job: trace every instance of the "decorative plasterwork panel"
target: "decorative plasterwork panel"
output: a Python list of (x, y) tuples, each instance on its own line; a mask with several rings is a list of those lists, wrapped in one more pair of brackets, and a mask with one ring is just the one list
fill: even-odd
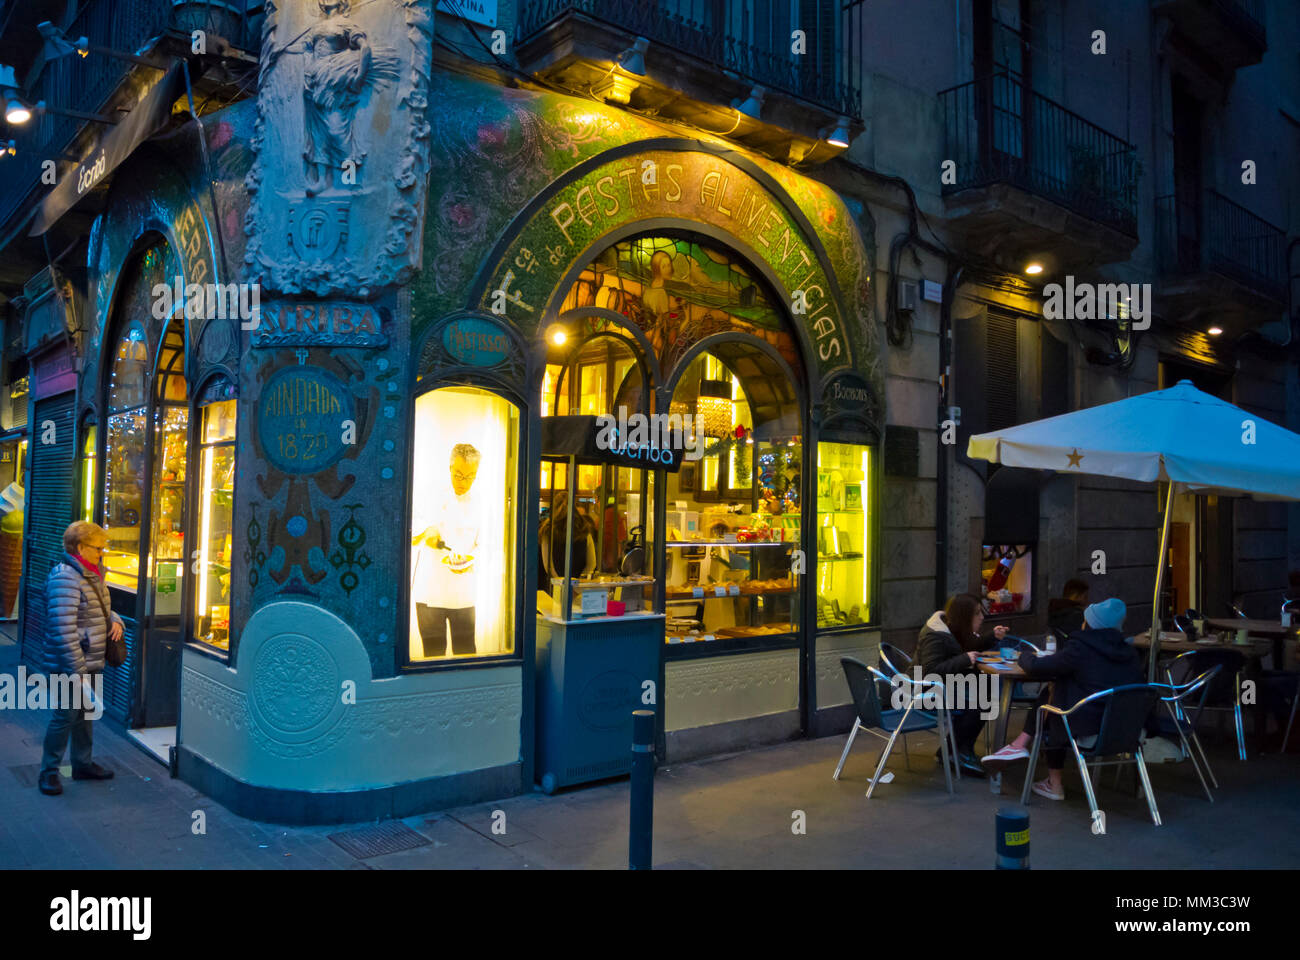
[(268, 0), (261, 49), (257, 126), (253, 144), (257, 160), (245, 183), (254, 199), (246, 225), (250, 237), (245, 257), (250, 276), (272, 292), (370, 297), (379, 287), (407, 282), (420, 263), (420, 230), (429, 160), (429, 125), (426, 118), (432, 48), (432, 0)]
[(669, 731), (684, 729), (798, 709), (799, 653), (793, 649), (769, 652), (670, 662), (666, 666), (666, 706), (665, 729)]

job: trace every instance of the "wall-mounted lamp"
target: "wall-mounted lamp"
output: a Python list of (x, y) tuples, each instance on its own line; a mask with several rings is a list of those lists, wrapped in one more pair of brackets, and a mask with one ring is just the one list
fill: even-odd
[(825, 136), (826, 141), (832, 146), (842, 148), (849, 147), (850, 131), (850, 120), (844, 116), (840, 116), (837, 120), (834, 129), (829, 129)]
[(617, 61), (618, 65), (626, 72), (638, 76), (646, 76), (646, 68), (644, 55), (648, 48), (648, 39), (638, 36), (632, 47), (620, 54)]
[(759, 119), (766, 92), (766, 87), (756, 85), (751, 90), (747, 98), (743, 102), (737, 99), (732, 101), (732, 106), (742, 114), (755, 119)]

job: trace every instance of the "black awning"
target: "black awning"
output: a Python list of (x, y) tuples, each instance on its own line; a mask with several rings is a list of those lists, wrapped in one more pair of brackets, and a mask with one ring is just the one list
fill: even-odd
[(987, 483), (985, 498), (985, 532), (983, 542), (987, 545), (1012, 545), (1037, 542), (1039, 535), (1039, 515), (1040, 471), (1020, 468), (1002, 467), (995, 471)]
[(670, 445), (660, 445), (658, 437), (641, 439), (631, 428), (625, 431), (634, 442), (629, 444), (627, 435), (609, 437), (613, 446), (598, 443), (604, 429), (595, 416), (585, 415), (545, 417), (541, 418), (541, 458), (557, 460), (573, 457), (581, 464), (607, 464), (625, 467), (659, 469), (675, 472), (680, 470), (685, 446), (671, 441), (684, 441), (679, 430), (669, 434)]
[(177, 61), (132, 111), (119, 122), (105, 131), (81, 163), (63, 175), (39, 205), (29, 236), (42, 236), (89, 191), (128, 157), (139, 144), (153, 136), (169, 119), (172, 105), (186, 92), (185, 62)]

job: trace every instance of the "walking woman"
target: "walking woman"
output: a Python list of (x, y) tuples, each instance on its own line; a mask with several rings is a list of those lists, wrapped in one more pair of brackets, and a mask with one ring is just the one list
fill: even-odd
[[(47, 618), (45, 646), (46, 667), (51, 677), (60, 674), (80, 677), (82, 681), (90, 681), (104, 670), (106, 645), (121, 638), (124, 629), (121, 617), (111, 612), (109, 595), (100, 570), (103, 553), (107, 545), (107, 531), (92, 522), (75, 521), (64, 531), (64, 557), (55, 565), (46, 582)], [(59, 768), (70, 737), (72, 742), (71, 759), (73, 780), (104, 780), (112, 778), (113, 772), (92, 761), (92, 722), (84, 707), (74, 703), (55, 702), (46, 735), (38, 787), (44, 795), (62, 794)]]
[[(916, 651), (916, 659), (925, 675), (937, 675), (941, 677), (974, 673), (977, 654), (1007, 633), (1007, 627), (1003, 625), (995, 627), (989, 640), (982, 639), (979, 632), (984, 618), (981, 600), (972, 594), (957, 594), (949, 599), (943, 611), (936, 611), (921, 630)], [(974, 754), (974, 745), (982, 726), (979, 709), (950, 710), (962, 772), (975, 777), (982, 777), (986, 774)]]

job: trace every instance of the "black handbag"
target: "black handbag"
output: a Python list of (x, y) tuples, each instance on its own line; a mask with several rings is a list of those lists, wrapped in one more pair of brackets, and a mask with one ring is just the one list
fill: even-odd
[(105, 656), (105, 661), (108, 666), (118, 667), (125, 663), (128, 654), (124, 632), (115, 639), (112, 632), (113, 620), (110, 612), (105, 606), (97, 584), (95, 584), (95, 594), (100, 606), (107, 625)]

